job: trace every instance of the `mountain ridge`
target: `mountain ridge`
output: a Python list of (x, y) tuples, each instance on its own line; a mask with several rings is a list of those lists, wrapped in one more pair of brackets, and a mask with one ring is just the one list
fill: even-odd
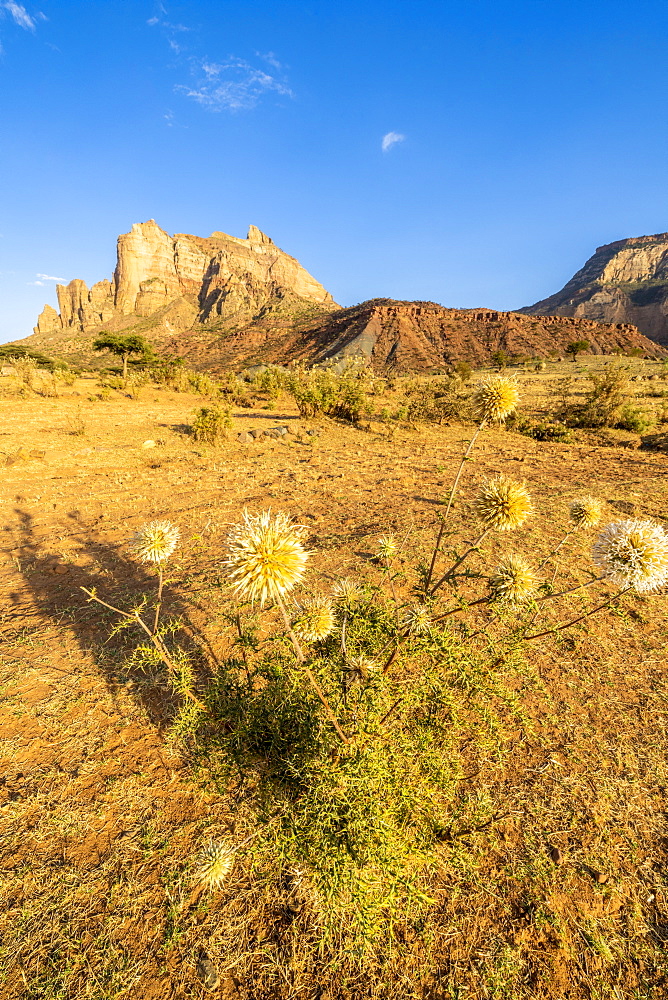
[(645, 236), (631, 237), (600, 246), (560, 291), (529, 306), (520, 307), (519, 313), (538, 316), (553, 315), (578, 317), (606, 323), (630, 323), (637, 327), (644, 335), (662, 345), (668, 345), (668, 232)]

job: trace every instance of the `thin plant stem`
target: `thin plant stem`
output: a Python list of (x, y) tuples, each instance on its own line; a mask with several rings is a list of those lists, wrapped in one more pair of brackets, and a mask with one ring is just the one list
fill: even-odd
[(456, 570), (472, 552), (476, 550), (492, 529), (487, 527), (457, 561), (451, 566), (437, 583), (431, 589), (430, 594), (433, 596), (440, 587), (447, 579), (453, 575)]
[(163, 580), (163, 567), (161, 562), (158, 566), (159, 579), (157, 596), (155, 614), (153, 629), (153, 635), (157, 633), (162, 600)]
[(544, 631), (539, 633), (523, 637), (521, 641), (528, 641), (548, 635), (570, 627), (584, 620), (592, 615), (608, 606), (615, 600), (632, 589), (627, 587), (612, 596), (602, 604), (582, 615), (563, 624)]
[(544, 595), (536, 599), (536, 602), (541, 602), (546, 600), (555, 598), (573, 593), (579, 590), (592, 585), (605, 579), (604, 575), (594, 578), (586, 582), (555, 594), (550, 594)]
[[(172, 673), (176, 675), (178, 671), (174, 662), (164, 644), (157, 634), (152, 633), (137, 611), (130, 613), (117, 608), (99, 598), (93, 592), (82, 586), (81, 590), (88, 595), (89, 599), (128, 619), (133, 620), (140, 626), (147, 635), (165, 664)], [(203, 703), (191, 692), (186, 689), (183, 693), (201, 709), (207, 711)]]
[(281, 612), (287, 632), (293, 645), (298, 662), (304, 671), (325, 709), (326, 713), (342, 742), (347, 743), (348, 739), (341, 727), (318, 681), (306, 663), (305, 657), (297, 637), (292, 629), (287, 611), (281, 598), (277, 594), (276, 602)]
[(429, 593), (429, 589), (439, 551), (445, 529), (445, 525), (451, 509), (458, 486), (462, 471), (480, 433), (487, 423), (486, 419), (483, 419), (474, 433), (462, 458), (451, 489), (446, 509), (442, 517), (425, 584), (425, 594)]
[(550, 561), (557, 553), (565, 543), (574, 533), (577, 529), (577, 525), (568, 531), (557, 545), (553, 551), (548, 554), (540, 563), (537, 568), (538, 571)]

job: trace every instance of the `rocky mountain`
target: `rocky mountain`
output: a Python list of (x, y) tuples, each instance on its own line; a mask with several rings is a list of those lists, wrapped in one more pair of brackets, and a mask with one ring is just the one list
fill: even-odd
[(558, 293), (518, 311), (533, 315), (552, 315), (582, 317), (605, 323), (632, 323), (646, 336), (661, 344), (668, 344), (668, 232), (656, 235), (628, 238), (599, 247), (593, 255)]
[[(329, 294), (295, 259), (278, 248), (269, 237), (252, 225), (245, 240), (217, 232), (206, 238), (180, 234), (171, 237), (152, 220), (134, 225), (131, 231), (118, 237), (117, 264), (112, 280), (96, 282), (90, 289), (79, 278), (57, 288), (60, 313), (47, 305), (40, 316), (33, 336), (20, 343), (79, 364), (93, 361), (92, 341), (101, 330), (138, 332), (160, 349), (186, 357), (195, 368), (240, 367), (262, 362), (343, 362), (351, 356), (364, 356), (379, 370), (431, 371), (460, 359), (478, 365), (488, 362), (495, 351), (542, 357), (554, 352), (561, 354), (571, 340), (586, 339), (596, 354), (638, 348), (649, 356), (663, 356), (665, 352), (626, 321), (602, 323), (595, 318), (526, 315), (485, 309), (449, 309), (431, 302), (407, 302), (379, 299), (341, 310)], [(598, 263), (591, 273), (596, 276), (601, 269)]]
[(501, 350), (513, 355), (548, 357), (551, 352), (564, 353), (566, 345), (575, 340), (588, 340), (595, 355), (639, 348), (647, 357), (663, 357), (666, 351), (628, 324), (602, 324), (591, 320), (565, 317), (537, 317), (485, 309), (460, 310), (447, 308), (431, 302), (410, 302), (379, 299), (296, 323), (289, 332), (256, 326), (251, 335), (246, 331), (212, 338), (204, 332), (173, 340), (170, 349), (187, 357), (192, 365), (214, 368), (237, 367), (258, 363), (284, 363), (297, 360), (311, 363), (340, 362), (355, 356), (367, 358), (378, 371), (436, 371), (460, 359), (476, 365), (488, 363), (495, 352)]
[(207, 238), (181, 234), (170, 236), (152, 220), (133, 225), (131, 231), (118, 237), (116, 267), (112, 280), (97, 281), (89, 290), (84, 281), (76, 278), (67, 285), (56, 285), (60, 312), (47, 305), (40, 315), (34, 331), (44, 346), (64, 341), (63, 334), (93, 333), (102, 329), (116, 331), (138, 327), (153, 340), (204, 325), (215, 328), (247, 326), (271, 313), (277, 322), (303, 313), (337, 308), (331, 295), (292, 257), (277, 247), (270, 238), (254, 226), (250, 226), (246, 240), (217, 231)]

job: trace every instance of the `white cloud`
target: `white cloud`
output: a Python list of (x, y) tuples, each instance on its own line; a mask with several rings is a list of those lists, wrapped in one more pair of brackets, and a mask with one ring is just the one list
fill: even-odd
[(33, 286), (43, 286), (45, 283), (43, 281), (37, 280), (35, 281), (29, 282), (26, 284)]
[(282, 71), (284, 67), (278, 60), (273, 52), (269, 51), (271, 52), (266, 53), (256, 52), (255, 55), (263, 60), (277, 70)]
[(63, 283), (67, 280), (62, 278), (51, 276), (46, 274), (38, 273), (36, 277), (42, 280), (38, 283), (42, 283), (45, 281), (54, 281), (59, 283)]
[(158, 24), (159, 22), (159, 18), (157, 17), (153, 17), (149, 19), (148, 19), (146, 23), (150, 26), (154, 26)]
[(390, 131), (383, 136), (381, 146), (383, 152), (388, 152), (392, 146), (405, 140), (406, 136), (402, 134), (392, 131)]
[(216, 112), (223, 110), (237, 111), (254, 108), (262, 97), (271, 92), (290, 97), (294, 96), (285, 79), (267, 73), (263, 70), (235, 57), (231, 57), (226, 63), (220, 64), (205, 60), (194, 65), (194, 73), (203, 76), (196, 87), (180, 85), (175, 88), (208, 110)]
[(25, 7), (13, 0), (2, 0), (0, 6), (10, 14), (14, 20), (16, 24), (25, 29), (35, 31), (35, 21), (28, 12)]

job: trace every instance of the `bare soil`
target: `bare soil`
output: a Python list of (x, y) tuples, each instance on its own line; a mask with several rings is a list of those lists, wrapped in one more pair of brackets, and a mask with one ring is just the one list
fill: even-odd
[[(373, 420), (366, 430), (327, 420), (307, 425), (287, 403), (235, 412), (235, 430), (288, 425), (286, 438), (239, 444), (234, 437), (216, 449), (197, 445), (185, 431), (200, 398), (147, 386), (133, 400), (118, 392), (104, 401), (94, 379), (81, 379), (57, 398), (16, 394), (5, 378), (0, 410), (4, 552), (1, 570), (0, 845), (0, 991), (7, 1000), (42, 998), (321, 997), (651, 998), (668, 994), (666, 683), (667, 595), (628, 598), (573, 630), (534, 642), (530, 659), (539, 681), (519, 694), (526, 722), (498, 734), (505, 751), (470, 748), (469, 791), (493, 801), (495, 822), (444, 843), (438, 898), (428, 929), (408, 928), (373, 976), (342, 977), (333, 962), (304, 959), (297, 932), (290, 938), (273, 899), (259, 904), (249, 888), (254, 872), (240, 860), (231, 883), (217, 893), (203, 892), (187, 875), (187, 861), (201, 844), (234, 828), (239, 807), (233, 789), (217, 789), (169, 740), (170, 692), (121, 669), (134, 637), (109, 634), (115, 618), (86, 600), (82, 586), (125, 608), (155, 585), (152, 577), (128, 555), (128, 541), (139, 525), (166, 516), (182, 529), (182, 542), (166, 588), (166, 614), (180, 615), (217, 656), (225, 651), (225, 597), (215, 582), (225, 528), (244, 508), (284, 510), (312, 528), (313, 576), (323, 588), (341, 576), (371, 576), (376, 538), (391, 530), (402, 540), (407, 584), (418, 554), (427, 553), (438, 511), (471, 430), (460, 424), (393, 430)], [(568, 527), (568, 500), (587, 492), (605, 500), (607, 521), (635, 515), (668, 523), (666, 454), (638, 449), (639, 436), (623, 432), (579, 433), (572, 444), (544, 443), (498, 428), (483, 436), (460, 493), (463, 512), (482, 477), (502, 472), (526, 480), (538, 510), (516, 547), (545, 555)], [(544, 413), (553, 402), (555, 382), (574, 369), (582, 380), (588, 367), (566, 363), (520, 377), (529, 412)], [(591, 537), (577, 537), (558, 566), (562, 582), (581, 581)], [(555, 622), (586, 605), (564, 601), (550, 612)], [(660, 394), (655, 381), (639, 384), (654, 407)], [(640, 379), (659, 370), (649, 362), (637, 362)], [(490, 543), (486, 560), (503, 551), (502, 540)]]

